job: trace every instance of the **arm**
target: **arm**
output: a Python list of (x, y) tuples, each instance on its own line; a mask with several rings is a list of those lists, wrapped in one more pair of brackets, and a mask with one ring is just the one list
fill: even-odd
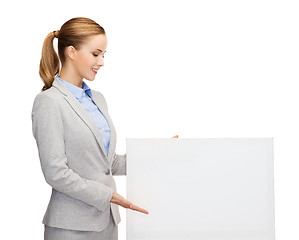
[(67, 158), (65, 153), (63, 121), (60, 114), (59, 107), (56, 103), (55, 100), (44, 94), (38, 94), (34, 102), (32, 112), (32, 129), (34, 137), (36, 140), (41, 166), (46, 182), (55, 189), (71, 197), (86, 203), (102, 211), (109, 207), (113, 192), (111, 188), (99, 182), (82, 177), (67, 166)]
[(126, 154), (122, 155), (120, 155), (114, 154), (113, 158), (112, 169), (112, 175), (126, 175)]

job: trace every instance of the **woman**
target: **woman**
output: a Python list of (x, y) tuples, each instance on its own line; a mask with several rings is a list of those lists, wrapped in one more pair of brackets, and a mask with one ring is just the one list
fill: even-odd
[[(115, 154), (116, 140), (116, 133), (108, 111), (107, 105), (104, 97), (100, 92), (90, 89), (83, 79), (93, 81), (98, 71), (104, 64), (103, 58), (107, 47), (107, 39), (104, 29), (98, 24), (89, 18), (73, 18), (63, 24), (60, 30), (49, 33), (44, 41), (40, 66), (40, 75), (44, 84), (42, 90), (35, 98), (32, 110), (32, 126), (33, 134), (36, 140), (43, 173), (48, 184), (52, 185), (52, 195), (43, 219), (43, 224), (45, 225), (44, 238), (48, 240), (89, 239), (107, 239), (111, 240), (118, 239), (118, 232), (117, 225), (120, 221), (118, 205), (143, 213), (148, 214), (148, 211), (135, 205), (116, 193), (116, 187), (113, 175), (126, 175), (126, 155), (119, 155)], [(58, 38), (58, 57), (53, 46), (54, 37)]]

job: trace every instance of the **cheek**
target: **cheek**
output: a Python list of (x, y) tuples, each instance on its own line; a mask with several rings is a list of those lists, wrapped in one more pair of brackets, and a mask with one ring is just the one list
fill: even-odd
[(86, 55), (81, 55), (79, 59), (78, 64), (82, 66), (86, 66), (89, 65), (90, 61), (90, 58)]
[(82, 68), (90, 68), (94, 63), (93, 64), (94, 60), (94, 56), (93, 58), (92, 54), (87, 53), (83, 52), (81, 52), (78, 56), (76, 63), (76, 67), (83, 70)]

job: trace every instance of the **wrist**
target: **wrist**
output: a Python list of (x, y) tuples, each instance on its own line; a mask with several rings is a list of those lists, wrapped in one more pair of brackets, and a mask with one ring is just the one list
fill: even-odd
[(112, 202), (113, 201), (115, 197), (114, 198), (115, 194), (116, 193), (112, 193), (112, 196), (110, 202)]

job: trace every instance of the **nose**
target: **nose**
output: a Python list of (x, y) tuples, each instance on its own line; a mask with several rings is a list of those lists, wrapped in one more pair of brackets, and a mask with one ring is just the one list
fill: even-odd
[(100, 57), (97, 63), (99, 66), (104, 66), (104, 61), (103, 57)]

